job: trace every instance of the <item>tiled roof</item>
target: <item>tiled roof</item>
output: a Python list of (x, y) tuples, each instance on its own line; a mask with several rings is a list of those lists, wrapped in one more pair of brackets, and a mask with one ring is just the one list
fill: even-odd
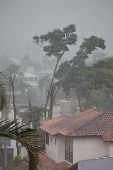
[(58, 134), (58, 133), (63, 135), (70, 136), (80, 136), (78, 137), (87, 136), (102, 136), (105, 142), (106, 141), (113, 141), (113, 114), (108, 113), (104, 113), (97, 111), (93, 109), (89, 109), (88, 111), (82, 112), (71, 117), (61, 116), (63, 117), (56, 118), (43, 122), (42, 126), (40, 128), (52, 135)]
[[(42, 126), (40, 127), (43, 131), (44, 130), (52, 135), (53, 135), (57, 134), (62, 127), (61, 126), (63, 123), (63, 126), (65, 121), (66, 125), (68, 121), (67, 121), (69, 117), (65, 116), (60, 116), (62, 117), (58, 117), (42, 122), (41, 121)], [(57, 123), (57, 128), (56, 126)]]
[[(41, 155), (41, 164), (37, 166), (37, 169), (44, 170), (66, 170), (70, 167), (72, 166), (64, 162), (62, 162), (57, 164), (55, 163), (51, 160), (45, 155), (43, 155), (45, 154)], [(24, 162), (18, 166), (15, 170), (28, 170), (29, 168), (29, 166), (25, 163)]]
[(29, 165), (23, 162), (16, 168), (14, 169), (17, 170), (28, 170), (29, 169)]
[(66, 163), (67, 162), (62, 162), (57, 164), (50, 159), (45, 155), (42, 155), (41, 158), (41, 166), (38, 168), (41, 170), (66, 170), (70, 167), (72, 166)]
[(74, 132), (70, 133), (70, 136), (102, 136), (105, 142), (106, 141), (113, 141), (113, 114), (108, 113), (104, 113), (100, 115), (88, 123), (84, 125)]

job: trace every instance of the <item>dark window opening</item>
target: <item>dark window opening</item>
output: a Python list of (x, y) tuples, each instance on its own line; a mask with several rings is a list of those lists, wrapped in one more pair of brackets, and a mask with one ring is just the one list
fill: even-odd
[(46, 144), (49, 145), (49, 135), (50, 134), (46, 133)]

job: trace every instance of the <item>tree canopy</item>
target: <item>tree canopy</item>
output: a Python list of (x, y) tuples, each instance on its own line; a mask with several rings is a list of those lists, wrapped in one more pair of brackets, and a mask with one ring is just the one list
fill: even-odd
[(87, 67), (85, 61), (88, 57), (89, 59), (89, 55), (98, 48), (100, 48), (105, 49), (105, 45), (104, 43), (105, 41), (101, 38), (96, 37), (94, 36), (89, 37), (91, 38), (84, 39), (83, 43), (80, 46), (79, 52), (78, 50), (72, 60), (68, 61), (65, 62), (60, 65), (58, 70), (55, 75), (55, 76), (62, 85), (63, 88), (66, 94), (69, 95), (71, 88), (75, 89), (75, 91), (79, 104), (80, 109), (82, 112), (81, 99), (82, 101), (87, 98), (86, 103), (85, 110), (87, 107), (87, 101), (89, 98), (89, 94), (91, 89), (94, 89), (94, 85), (97, 86), (99, 85), (95, 82), (95, 80), (94, 76), (98, 76), (96, 74), (91, 67)]

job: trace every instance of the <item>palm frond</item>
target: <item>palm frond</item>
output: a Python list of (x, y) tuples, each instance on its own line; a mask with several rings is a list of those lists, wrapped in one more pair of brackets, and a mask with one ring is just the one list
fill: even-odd
[(24, 126), (26, 125), (21, 125), (18, 121), (18, 120), (4, 120), (0, 121), (0, 136), (3, 137), (7, 137), (11, 139), (13, 139), (21, 143), (26, 149), (28, 153), (29, 161), (29, 170), (35, 170), (35, 169), (37, 165), (40, 161), (40, 156), (43, 152), (44, 154), (44, 150), (42, 146), (43, 142), (42, 143), (41, 137), (38, 131), (35, 129), (25, 128)]

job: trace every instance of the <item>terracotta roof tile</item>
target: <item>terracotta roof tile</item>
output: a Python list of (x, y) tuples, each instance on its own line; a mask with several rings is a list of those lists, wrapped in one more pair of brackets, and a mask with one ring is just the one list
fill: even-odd
[(29, 169), (29, 165), (24, 162), (23, 162), (16, 168), (14, 169), (17, 170), (28, 170)]
[(105, 142), (106, 141), (113, 141), (113, 114), (108, 113), (104, 113), (100, 115), (96, 118), (89, 122), (83, 126), (79, 128), (79, 129), (72, 133), (70, 133), (70, 136), (102, 136)]
[(62, 162), (57, 164), (50, 159), (45, 155), (42, 155), (41, 157), (42, 159), (41, 160), (42, 166), (41, 164), (40, 170), (66, 170), (70, 167), (72, 166), (66, 163), (67, 162)]
[(88, 110), (84, 112), (82, 112), (71, 117), (61, 117), (53, 119), (43, 122), (43, 124), (40, 128), (44, 130), (52, 135), (58, 134), (59, 133), (63, 135), (70, 136), (102, 136), (105, 142), (106, 141), (113, 141), (113, 114), (108, 113), (104, 113), (91, 109)]
[(68, 118), (70, 118), (66, 116), (62, 116), (60, 117), (54, 118), (40, 123), (42, 124), (41, 128), (42, 130), (46, 130), (46, 132), (51, 133), (49, 134), (54, 135), (58, 133), (58, 131), (63, 127), (59, 126), (62, 125), (63, 123), (63, 125), (68, 123)]

